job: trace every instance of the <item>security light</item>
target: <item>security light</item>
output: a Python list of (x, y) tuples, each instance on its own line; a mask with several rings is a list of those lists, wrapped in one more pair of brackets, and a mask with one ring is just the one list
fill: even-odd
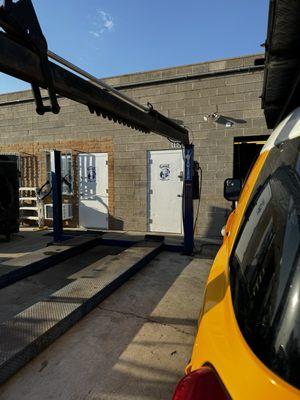
[(226, 128), (230, 128), (236, 123), (242, 123), (246, 122), (243, 120), (239, 120), (221, 115), (217, 112), (215, 112), (203, 116), (203, 120), (206, 122), (209, 122), (210, 120), (218, 124), (226, 126), (224, 127)]
[(231, 121), (227, 121), (225, 125), (225, 128), (230, 128), (235, 124)]
[(205, 122), (208, 122), (210, 120), (214, 120), (212, 121), (217, 122), (220, 117), (220, 116), (216, 111), (215, 113), (207, 114), (209, 115), (204, 115), (203, 119), (204, 119)]

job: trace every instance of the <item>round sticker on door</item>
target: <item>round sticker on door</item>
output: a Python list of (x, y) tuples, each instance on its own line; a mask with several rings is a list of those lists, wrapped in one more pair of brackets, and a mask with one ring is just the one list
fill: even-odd
[(87, 178), (88, 182), (95, 182), (96, 180), (96, 168), (94, 166), (91, 166), (87, 167)]
[(161, 180), (165, 181), (170, 179), (170, 165), (168, 164), (161, 164), (159, 165), (160, 171), (160, 180)]

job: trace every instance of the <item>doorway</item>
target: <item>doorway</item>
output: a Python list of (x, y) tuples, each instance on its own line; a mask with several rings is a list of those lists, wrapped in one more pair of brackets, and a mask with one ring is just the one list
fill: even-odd
[(241, 137), (234, 137), (234, 160), (233, 177), (242, 179), (244, 183), (253, 165), (258, 157), (263, 146), (266, 142), (269, 137), (268, 135), (259, 135), (261, 136)]
[(108, 229), (108, 219), (109, 215), (108, 206), (108, 153), (91, 153), (87, 154), (78, 154), (79, 186), (79, 225), (86, 228)]
[(155, 232), (176, 233), (181, 234), (183, 230), (182, 227), (182, 204), (183, 182), (183, 174), (184, 166), (182, 150), (170, 150), (148, 151), (148, 227), (149, 231)]

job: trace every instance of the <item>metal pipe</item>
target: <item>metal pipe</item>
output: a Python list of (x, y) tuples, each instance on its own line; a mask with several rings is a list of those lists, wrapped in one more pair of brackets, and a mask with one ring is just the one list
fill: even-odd
[(113, 93), (127, 102), (141, 109), (146, 112), (148, 112), (151, 110), (149, 108), (142, 105), (137, 102), (126, 95), (120, 92), (113, 87), (109, 85), (103, 81), (95, 77), (89, 73), (71, 63), (53, 52), (49, 50), (48, 51), (48, 57), (61, 64), (73, 71), (88, 79), (95, 84)]

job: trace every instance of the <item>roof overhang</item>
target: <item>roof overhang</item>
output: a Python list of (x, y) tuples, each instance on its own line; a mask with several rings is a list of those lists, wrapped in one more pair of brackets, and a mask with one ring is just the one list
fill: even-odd
[(300, 1), (296, 0), (271, 0), (270, 2), (268, 27), (265, 56), (265, 68), (264, 83), (262, 97), (262, 103), (268, 128), (273, 128), (287, 115), (295, 108), (300, 105), (300, 5)]

